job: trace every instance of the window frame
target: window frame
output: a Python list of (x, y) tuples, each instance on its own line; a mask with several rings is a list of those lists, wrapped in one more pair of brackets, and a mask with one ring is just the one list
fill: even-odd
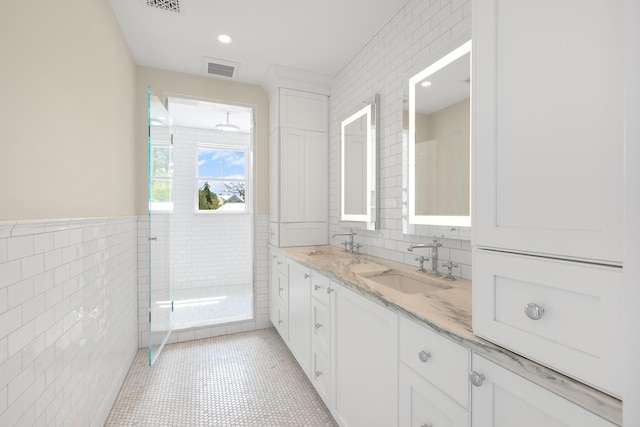
[[(252, 158), (251, 141), (244, 143), (232, 144), (226, 143), (204, 142), (196, 142), (195, 145), (194, 161), (195, 165), (194, 188), (194, 211), (196, 214), (215, 215), (223, 215), (230, 214), (234, 215), (251, 214), (252, 210), (253, 192), (251, 170), (252, 172)], [(213, 209), (201, 210), (199, 207), (199, 181), (216, 182), (222, 183), (229, 182), (243, 182), (245, 185), (245, 192), (244, 209), (236, 211), (232, 210)], [(199, 151), (201, 148), (222, 151), (242, 152), (244, 155), (244, 179), (232, 179), (209, 177), (201, 177), (199, 174)]]

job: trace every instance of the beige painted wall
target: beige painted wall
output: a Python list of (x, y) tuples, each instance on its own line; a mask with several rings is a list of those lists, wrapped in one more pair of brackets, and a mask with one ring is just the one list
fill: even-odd
[(138, 214), (134, 181), (137, 176), (134, 140), (136, 66), (113, 13), (108, 0), (67, 0), (62, 2), (49, 0), (15, 1), (4, 1), (0, 15), (0, 130), (0, 220), (116, 216)]
[(138, 83), (136, 91), (136, 97), (138, 117), (136, 132), (136, 150), (137, 156), (140, 160), (136, 177), (137, 207), (138, 212), (147, 212), (147, 171), (146, 167), (147, 153), (146, 100), (147, 86), (150, 85), (155, 94), (166, 104), (166, 97), (172, 95), (190, 97), (218, 102), (244, 105), (249, 106), (255, 106), (256, 138), (254, 149), (254, 154), (256, 189), (256, 214), (269, 214), (269, 102), (267, 92), (260, 86), (235, 82), (221, 79), (187, 74), (144, 67), (138, 67)]

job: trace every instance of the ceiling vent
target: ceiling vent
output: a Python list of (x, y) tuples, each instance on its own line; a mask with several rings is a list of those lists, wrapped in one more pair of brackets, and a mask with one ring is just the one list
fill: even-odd
[(231, 80), (236, 79), (238, 71), (239, 71), (240, 63), (225, 60), (214, 58), (203, 57), (203, 73), (209, 76), (218, 78), (227, 79)]
[(180, 5), (180, 0), (145, 0), (146, 6), (147, 6), (162, 10), (169, 12), (179, 13), (180, 14), (182, 13)]

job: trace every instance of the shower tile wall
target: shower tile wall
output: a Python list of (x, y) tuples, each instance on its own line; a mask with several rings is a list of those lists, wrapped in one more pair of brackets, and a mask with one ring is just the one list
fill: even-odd
[[(272, 326), (269, 319), (269, 263), (267, 245), (269, 238), (269, 215), (257, 215), (255, 223), (255, 269), (254, 316), (255, 320), (246, 321), (222, 326), (210, 326), (190, 328), (172, 332), (168, 342), (172, 343), (223, 335), (244, 331), (267, 328)], [(148, 246), (147, 242), (149, 226), (148, 217), (139, 217), (138, 238), (138, 345), (141, 348), (148, 346)]]
[(136, 217), (81, 220), (52, 220), (0, 222), (0, 425), (103, 425), (136, 352)]
[[(376, 92), (380, 94), (380, 203), (381, 229), (376, 231), (359, 231), (355, 241), (362, 243), (364, 253), (414, 265), (415, 255), (406, 251), (409, 243), (430, 242), (429, 236), (411, 236), (402, 234), (402, 135), (403, 81), (409, 78), (408, 72), (427, 61), (430, 55), (459, 34), (471, 29), (471, 2), (467, 0), (410, 0), (390, 22), (385, 25), (333, 80), (330, 101), (330, 235), (344, 230), (339, 221), (340, 207), (340, 137), (341, 121), (357, 110), (365, 100), (371, 99)], [(453, 274), (471, 279), (471, 249), (469, 241), (442, 239), (444, 245), (439, 254), (442, 262), (450, 260), (460, 264)], [(331, 245), (339, 245), (340, 238), (332, 238)]]
[(251, 283), (251, 269), (247, 267), (247, 261), (252, 258), (251, 234), (252, 230), (250, 215), (222, 214), (194, 214), (196, 195), (196, 184), (195, 177), (197, 172), (196, 143), (231, 143), (238, 142), (246, 144), (251, 136), (247, 134), (176, 127), (174, 135), (174, 177), (173, 196), (174, 206), (171, 247), (171, 271), (174, 288)]

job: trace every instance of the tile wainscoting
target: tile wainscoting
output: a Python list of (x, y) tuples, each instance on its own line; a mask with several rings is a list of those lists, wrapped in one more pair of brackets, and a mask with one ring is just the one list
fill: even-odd
[(0, 425), (102, 425), (106, 420), (137, 350), (136, 339), (137, 217), (69, 219), (0, 222)]

